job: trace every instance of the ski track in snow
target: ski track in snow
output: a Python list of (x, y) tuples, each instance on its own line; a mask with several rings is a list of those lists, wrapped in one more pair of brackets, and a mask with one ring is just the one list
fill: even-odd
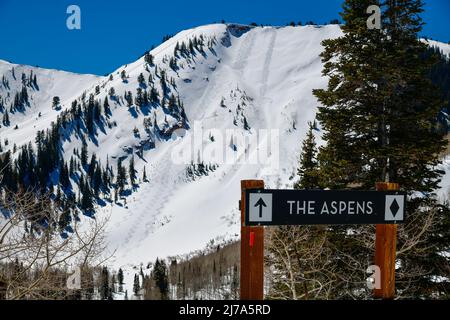
[[(148, 178), (150, 182), (141, 184), (140, 194), (149, 195), (149, 197), (139, 197), (138, 200), (131, 204), (134, 207), (143, 208), (140, 212), (132, 215), (133, 221), (124, 240), (125, 245), (143, 242), (154, 230), (155, 226), (158, 222), (158, 218), (165, 218), (161, 215), (166, 204), (174, 192), (176, 186), (172, 171), (170, 169), (171, 163), (170, 156), (170, 152), (166, 151), (163, 155), (161, 159), (154, 163), (154, 167), (159, 169), (152, 171)], [(163, 172), (167, 175), (162, 175), (155, 171)]]
[(267, 88), (270, 70), (270, 67), (277, 37), (277, 33), (276, 30), (272, 29), (271, 32), (272, 33), (269, 45), (267, 51), (264, 63), (263, 69), (262, 80), (263, 84), (260, 91), (260, 96), (265, 98), (266, 94)]
[(213, 99), (212, 97), (217, 95), (217, 82), (216, 78), (220, 78), (220, 76), (222, 68), (219, 68), (209, 76), (207, 82), (209, 82), (209, 85), (206, 85), (198, 103), (196, 109), (202, 112), (202, 117), (201, 115), (200, 119), (206, 119), (206, 113), (207, 113), (209, 109), (209, 105)]
[[(277, 33), (275, 29), (272, 28), (270, 32), (272, 33), (270, 40), (269, 45), (267, 49), (263, 67), (262, 78), (262, 86), (261, 86), (259, 99), (262, 104), (272, 105), (274, 100), (266, 96), (267, 92), (267, 87), (269, 79), (270, 72), (270, 68), (272, 60), (274, 50), (277, 37)], [(258, 117), (259, 123), (264, 123), (266, 128), (268, 127), (267, 122), (270, 117), (268, 113), (268, 109), (266, 108), (262, 110), (264, 110), (264, 115), (256, 111), (256, 116)]]
[(253, 29), (252, 29), (242, 36), (240, 42), (241, 42), (238, 54), (237, 55), (236, 59), (233, 65), (233, 68), (243, 73), (243, 69), (245, 69), (250, 54), (254, 46), (255, 42), (255, 34)]

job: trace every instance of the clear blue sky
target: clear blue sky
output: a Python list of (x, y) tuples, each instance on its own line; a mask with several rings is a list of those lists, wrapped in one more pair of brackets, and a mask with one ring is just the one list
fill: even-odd
[[(187, 28), (224, 20), (229, 22), (283, 25), (291, 21), (312, 21), (321, 24), (339, 17), (343, 0), (172, 0), (165, 1), (143, 0), (22, 0), (0, 0), (0, 58), (13, 62), (84, 73), (105, 74), (124, 64), (135, 60), (154, 44), (158, 45), (165, 34), (172, 34)], [(445, 42), (450, 41), (450, 0), (427, 0), (426, 11), (423, 17), (427, 24), (422, 35)], [(68, 30), (66, 26), (66, 8), (73, 3), (81, 7), (81, 30)]]

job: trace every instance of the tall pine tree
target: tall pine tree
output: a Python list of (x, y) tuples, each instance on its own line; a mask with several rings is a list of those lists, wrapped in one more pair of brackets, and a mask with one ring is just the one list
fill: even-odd
[[(422, 26), (421, 14), (423, 5), (421, 0), (388, 0), (378, 3), (382, 9), (382, 30), (369, 30), (366, 24), (367, 17), (366, 9), (378, 1), (368, 0), (346, 0), (342, 16), (344, 23), (342, 37), (322, 42), (325, 48), (322, 57), (324, 64), (323, 75), (329, 77), (328, 88), (313, 91), (322, 105), (317, 116), (324, 130), (323, 138), (326, 143), (319, 153), (321, 179), (325, 187), (337, 189), (348, 188), (373, 190), (376, 182), (396, 182), (410, 195), (407, 211), (406, 225), (399, 226), (397, 249), (397, 293), (402, 297), (445, 297), (450, 291), (449, 282), (439, 282), (431, 279), (448, 275), (448, 259), (438, 253), (449, 250), (449, 209), (434, 199), (432, 193), (438, 186), (442, 172), (438, 169), (439, 157), (445, 144), (443, 139), (433, 127), (433, 122), (442, 106), (440, 95), (426, 76), (435, 60), (425, 57), (426, 45), (417, 38)], [(332, 247), (334, 265), (337, 275), (333, 289), (334, 297), (354, 297), (357, 290), (360, 297), (372, 295), (370, 291), (365, 289), (365, 275), (360, 270), (373, 262), (374, 247), (373, 238), (374, 230), (371, 226), (353, 228), (333, 227), (327, 236)], [(423, 197), (415, 196), (419, 191)]]
[(129, 173), (131, 186), (134, 186), (136, 181), (136, 173), (134, 161), (134, 154), (133, 154), (129, 162)]
[(117, 169), (116, 186), (118, 190), (119, 194), (123, 192), (126, 184), (127, 176), (126, 168), (123, 167), (121, 158), (120, 160), (119, 158), (117, 165)]
[(298, 170), (299, 182), (295, 185), (296, 189), (315, 189), (319, 188), (319, 176), (318, 172), (317, 151), (313, 129), (313, 124), (308, 122), (308, 126), (309, 126), (306, 138), (303, 143), (302, 148), (302, 153), (300, 157), (300, 165)]

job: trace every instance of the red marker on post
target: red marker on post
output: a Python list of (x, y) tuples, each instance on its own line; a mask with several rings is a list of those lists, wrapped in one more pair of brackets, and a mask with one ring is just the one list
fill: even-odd
[(254, 232), (250, 232), (249, 245), (251, 247), (255, 246), (254, 245), (255, 234)]

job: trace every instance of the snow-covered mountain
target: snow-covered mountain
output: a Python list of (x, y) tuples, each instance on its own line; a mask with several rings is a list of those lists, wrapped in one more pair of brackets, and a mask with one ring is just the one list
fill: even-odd
[[(13, 64), (0, 59), (0, 112), (3, 116), (7, 110), (9, 113), (9, 118), (12, 125), (8, 126), (3, 125), (0, 120), (0, 136), (3, 140), (7, 138), (11, 141), (19, 146), (33, 139), (37, 131), (47, 129), (52, 121), (55, 121), (59, 111), (52, 108), (53, 96), (59, 96), (63, 108), (69, 106), (72, 101), (81, 95), (83, 91), (90, 88), (101, 79), (101, 77), (90, 75), (83, 75), (61, 71)], [(15, 94), (21, 92), (23, 87), (27, 89), (29, 104), (24, 106), (16, 112), (11, 112), (10, 108), (11, 104), (14, 104)], [(17, 123), (18, 129), (14, 128)]]
[[(322, 66), (319, 55), (322, 49), (320, 43), (324, 39), (340, 35), (340, 30), (336, 26), (293, 28), (251, 28), (244, 26), (211, 25), (182, 32), (151, 52), (155, 58), (155, 64), (164, 65), (163, 59), (172, 57), (176, 44), (201, 35), (208, 39), (216, 39), (216, 44), (203, 56), (199, 54), (191, 59), (180, 59), (178, 63), (180, 67), (176, 72), (167, 67), (168, 73), (175, 78), (177, 91), (184, 104), (188, 121), (191, 127), (183, 138), (168, 142), (157, 142), (156, 148), (146, 153), (144, 157), (147, 162), (141, 160), (136, 168), (146, 166), (149, 183), (141, 185), (139, 190), (127, 199), (127, 207), (113, 207), (104, 209), (111, 214), (111, 241), (118, 249), (117, 260), (122, 264), (141, 261), (145, 257), (150, 260), (161, 257), (203, 248), (207, 242), (218, 237), (234, 237), (239, 231), (239, 218), (238, 201), (240, 197), (240, 179), (264, 178), (268, 186), (275, 187), (291, 185), (289, 178), (294, 175), (301, 143), (307, 123), (314, 120), (317, 102), (311, 93), (312, 89), (324, 86), (327, 81), (320, 76)], [(279, 169), (272, 172), (263, 164), (225, 164), (209, 159), (207, 148), (214, 148), (214, 143), (222, 149), (224, 154), (230, 151), (234, 152), (236, 159), (245, 148), (238, 144), (235, 153), (226, 134), (227, 129), (233, 130), (234, 143), (242, 138), (259, 137), (262, 144), (271, 140), (259, 136), (259, 129), (279, 130)], [(202, 141), (206, 163), (218, 164), (218, 168), (213, 172), (194, 181), (186, 178), (186, 165), (173, 163), (173, 150), (190, 150), (194, 149), (194, 140), (203, 130)], [(125, 67), (127, 73), (133, 81), (142, 71), (144, 63), (142, 59)], [(114, 144), (123, 144), (123, 136), (117, 134)], [(191, 151), (193, 160), (197, 160), (198, 152)], [(244, 117), (250, 129), (245, 131)], [(129, 133), (133, 127), (124, 123)]]
[[(110, 216), (108, 235), (110, 250), (117, 249), (114, 262), (116, 267), (150, 262), (159, 257), (180, 254), (203, 248), (212, 240), (219, 241), (236, 237), (239, 232), (240, 213), (238, 207), (240, 195), (240, 179), (264, 179), (268, 188), (289, 188), (293, 185), (302, 140), (306, 132), (307, 123), (314, 120), (318, 103), (312, 93), (313, 89), (326, 87), (327, 79), (321, 76), (322, 65), (319, 55), (322, 51), (321, 40), (341, 36), (341, 31), (338, 25), (293, 27), (252, 27), (241, 25), (213, 24), (181, 32), (136, 61), (121, 67), (107, 76), (78, 75), (65, 72), (15, 65), (0, 60), (0, 104), (4, 105), (2, 114), (14, 104), (15, 94), (25, 87), (29, 98), (29, 104), (9, 114), (11, 125), (0, 127), (0, 140), (5, 152), (33, 140), (37, 131), (48, 128), (58, 115), (71, 109), (74, 100), (79, 104), (86, 103), (91, 95), (102, 104), (107, 97), (111, 112), (96, 125), (94, 132), (87, 140), (89, 156), (94, 152), (104, 165), (107, 161), (115, 168), (117, 159), (129, 159), (134, 153), (139, 182), (138, 187), (116, 204), (112, 201), (97, 205), (97, 216)], [(69, 127), (62, 136), (65, 161), (73, 155), (73, 149), (81, 149), (82, 137)], [(165, 96), (162, 102), (143, 104), (135, 99), (143, 93), (150, 95), (153, 88), (160, 99)], [(60, 96), (60, 107), (52, 108), (53, 96)], [(450, 46), (432, 42), (448, 53)], [(142, 181), (144, 166), (148, 182)], [(132, 95), (131, 102), (126, 102), (129, 91)], [(35, 74), (37, 78), (37, 86), (32, 82)]]

